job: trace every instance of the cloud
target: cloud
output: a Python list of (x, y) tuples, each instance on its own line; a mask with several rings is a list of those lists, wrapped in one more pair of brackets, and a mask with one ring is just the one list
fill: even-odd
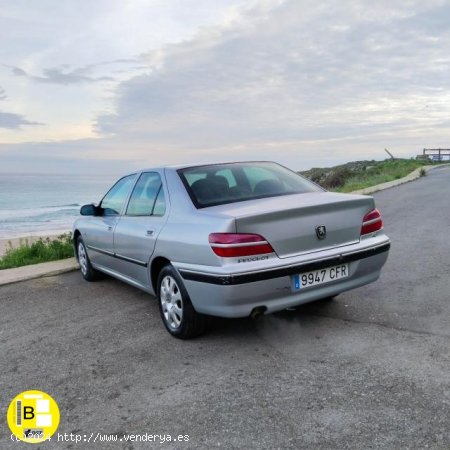
[(33, 75), (29, 75), (26, 71), (19, 67), (11, 67), (12, 73), (17, 76), (26, 77), (31, 80), (44, 83), (51, 83), (65, 85), (84, 83), (90, 83), (102, 81), (112, 81), (115, 79), (110, 76), (103, 76), (95, 77), (89, 75), (90, 70), (96, 65), (91, 65), (80, 68), (70, 70), (64, 67), (58, 67), (48, 68), (43, 70), (43, 75), (39, 76)]
[(131, 148), (124, 150), (124, 146), (119, 146), (107, 139), (84, 139), (58, 142), (53, 141), (43, 142), (30, 142), (15, 144), (0, 143), (1, 167), (0, 172), (9, 171), (52, 173), (68, 173), (111, 174), (118, 175), (127, 173), (149, 164), (139, 160), (139, 156), (133, 152)]
[[(0, 128), (12, 130), (19, 130), (22, 126), (27, 125), (35, 126), (38, 125), (42, 125), (41, 123), (29, 121), (25, 119), (22, 115), (12, 113), (8, 113), (0, 111)], [(0, 101), (8, 99), (6, 93), (2, 86), (0, 86)]]
[(234, 21), (222, 27), (205, 29), (194, 39), (146, 55), (148, 64), (158, 68), (151, 73), (134, 77), (122, 83), (117, 89), (115, 113), (99, 116), (96, 127), (101, 134), (122, 136), (182, 147), (214, 148), (239, 145), (246, 146), (315, 142), (359, 140), (380, 140), (389, 145), (389, 137), (399, 133), (409, 137), (421, 129), (438, 128), (447, 125), (450, 111), (448, 106), (450, 34), (450, 4), (439, 2), (410, 2), (406, 5), (389, 2), (353, 2), (349, 3), (304, 1), (291, 0), (283, 2), (269, 2), (244, 13)]
[(26, 72), (22, 69), (18, 67), (12, 67), (11, 69), (13, 74), (17, 76), (22, 76), (26, 77), (28, 76)]
[[(83, 33), (67, 40), (61, 29), (56, 47), (16, 62), (9, 77), (22, 86), (20, 77), (42, 83), (39, 88), (28, 82), (28, 98), (36, 91), (34, 109), (25, 112), (32, 117), (42, 102), (52, 97), (53, 110), (68, 120), (63, 124), (69, 128), (77, 105), (87, 128), (92, 122), (98, 138), (43, 144), (41, 156), (62, 165), (65, 160), (92, 167), (91, 161), (104, 161), (103, 168), (112, 160), (134, 167), (185, 161), (265, 158), (277, 160), (296, 169), (342, 162), (350, 159), (383, 158), (385, 146), (397, 156), (412, 156), (422, 147), (445, 147), (450, 140), (450, 3), (439, 0), (398, 2), (359, 0), (348, 2), (305, 0), (259, 0), (233, 9), (198, 28), (177, 16), (171, 2), (162, 2), (164, 30), (172, 30), (177, 23), (187, 26), (175, 36), (167, 35), (165, 42), (153, 41), (146, 33), (125, 36), (123, 52), (115, 52), (123, 40), (116, 37), (124, 33), (121, 8), (129, 4), (118, 1), (119, 11), (102, 19), (109, 3), (105, 1), (98, 11), (87, 36), (99, 45), (91, 45), (94, 56), (86, 51), (89, 41)], [(133, 2), (128, 24), (144, 23), (147, 31), (148, 17), (155, 14), (145, 3)], [(14, 158), (19, 152), (32, 160), (31, 144), (24, 143), (12, 149), (7, 158)], [(80, 89), (61, 89), (53, 97), (54, 85), (80, 85)], [(79, 66), (60, 64), (69, 53)], [(22, 94), (22, 89), (13, 92), (8, 86), (8, 95)], [(96, 102), (86, 103), (95, 90)], [(185, 13), (198, 10), (186, 4)], [(100, 83), (112, 77), (116, 78), (114, 83)], [(215, 3), (204, 1), (201, 10)], [(102, 42), (109, 44), (105, 52)]]
[(24, 126), (32, 126), (43, 125), (43, 124), (26, 120), (22, 115), (12, 113), (0, 112), (0, 128), (17, 130)]
[(141, 58), (122, 58), (118, 59), (103, 61), (73, 68), (70, 64), (61, 64), (60, 66), (42, 69), (42, 75), (32, 75), (20, 67), (4, 64), (4, 66), (10, 69), (12, 74), (18, 77), (23, 77), (36, 82), (64, 85), (70, 85), (86, 83), (106, 82), (118, 81), (111, 74), (123, 73), (127, 74), (140, 72), (149, 70), (149, 66), (142, 64)]

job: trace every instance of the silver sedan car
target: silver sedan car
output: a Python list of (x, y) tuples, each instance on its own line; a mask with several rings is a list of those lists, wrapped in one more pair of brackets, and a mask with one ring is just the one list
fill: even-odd
[(73, 228), (74, 245), (83, 277), (89, 281), (96, 279), (101, 271), (157, 296), (163, 324), (173, 336), (186, 339), (197, 336), (206, 329), (208, 315), (233, 318), (262, 315), (316, 300), (333, 297), (342, 292), (376, 281), (388, 255), (390, 241), (383, 231), (383, 222), (372, 197), (328, 192), (294, 172), (273, 162), (237, 162), (207, 165), (152, 168), (130, 174), (117, 181), (99, 203), (83, 206)]

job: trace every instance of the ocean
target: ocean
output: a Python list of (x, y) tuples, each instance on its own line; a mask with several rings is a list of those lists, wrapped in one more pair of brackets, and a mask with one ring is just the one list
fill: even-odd
[(52, 234), (70, 230), (74, 221), (79, 215), (80, 206), (87, 203), (98, 203), (118, 177), (114, 176), (96, 175), (12, 174), (0, 174), (0, 239), (43, 234)]

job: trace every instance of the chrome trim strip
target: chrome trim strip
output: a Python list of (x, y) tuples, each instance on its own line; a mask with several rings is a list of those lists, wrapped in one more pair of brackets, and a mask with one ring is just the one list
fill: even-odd
[(382, 221), (381, 217), (373, 219), (372, 219), (368, 221), (364, 221), (363, 223), (363, 227), (365, 225), (369, 225), (374, 223)]
[(268, 242), (264, 240), (265, 241), (260, 241), (244, 243), (225, 244), (213, 243), (209, 244), (214, 248), (216, 247), (219, 248), (231, 248), (244, 247), (253, 246), (264, 245), (268, 244)]
[(109, 256), (135, 264), (139, 265), (143, 267), (147, 267), (148, 263), (128, 257), (111, 252), (89, 245), (88, 244), (87, 248), (106, 255)]
[(120, 259), (129, 262), (145, 267), (147, 267), (148, 264), (145, 262), (121, 255), (117, 254), (113, 255), (118, 259)]
[(112, 252), (110, 252), (90, 245), (87, 245), (87, 248), (103, 254), (114, 257), (116, 255)]

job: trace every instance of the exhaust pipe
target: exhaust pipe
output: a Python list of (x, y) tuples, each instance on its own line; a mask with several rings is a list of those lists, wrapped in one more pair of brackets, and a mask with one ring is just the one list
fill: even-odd
[(266, 306), (257, 306), (259, 307), (255, 307), (250, 314), (250, 318), (255, 319), (259, 318), (261, 316), (266, 312), (267, 308)]

